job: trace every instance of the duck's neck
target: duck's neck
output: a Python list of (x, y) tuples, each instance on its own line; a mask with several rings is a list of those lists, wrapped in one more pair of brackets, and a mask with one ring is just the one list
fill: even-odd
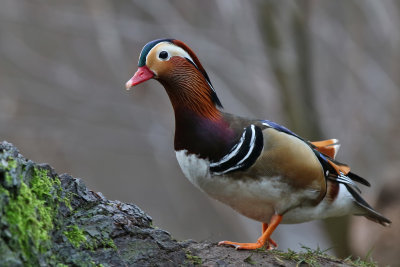
[(174, 108), (175, 114), (175, 138), (174, 143), (176, 151), (183, 150), (187, 150), (188, 153), (195, 154), (202, 158), (206, 158), (212, 161), (217, 161), (229, 152), (236, 138), (235, 133), (230, 127), (229, 123), (221, 116), (217, 119), (212, 119), (202, 116), (190, 109), (186, 108)]
[(170, 98), (175, 114), (175, 151), (187, 150), (188, 153), (195, 154), (202, 158), (206, 158), (212, 161), (218, 160), (229, 151), (233, 144), (235, 137), (235, 133), (230, 127), (229, 123), (225, 119), (222, 112), (218, 109), (212, 99), (210, 89), (207, 84), (202, 83), (193, 79), (193, 77), (189, 80), (185, 80), (182, 76), (177, 79), (169, 79), (168, 83), (162, 82)]
[(213, 100), (213, 94), (215, 94), (205, 80), (199, 75), (184, 76), (176, 75), (173, 77), (169, 78), (167, 82), (161, 81), (169, 97), (175, 112), (182, 109), (189, 110), (203, 117), (217, 121), (221, 119), (221, 112), (216, 106)]

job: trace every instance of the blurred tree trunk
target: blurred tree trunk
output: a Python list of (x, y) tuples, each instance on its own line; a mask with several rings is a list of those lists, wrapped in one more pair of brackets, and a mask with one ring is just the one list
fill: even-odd
[[(276, 79), (276, 83), (283, 105), (283, 111), (287, 120), (287, 126), (308, 140), (321, 140), (324, 138), (320, 124), (313, 85), (312, 68), (312, 44), (310, 40), (310, 27), (309, 23), (312, 10), (313, 2), (307, 0), (297, 1), (290, 1), (284, 2), (271, 0), (271, 1), (259, 1), (259, 21), (260, 29), (263, 35), (265, 48), (269, 57), (270, 65)], [(337, 255), (342, 256), (347, 256), (351, 254), (348, 239), (348, 217), (335, 218), (324, 221), (328, 235), (334, 245), (334, 249)]]

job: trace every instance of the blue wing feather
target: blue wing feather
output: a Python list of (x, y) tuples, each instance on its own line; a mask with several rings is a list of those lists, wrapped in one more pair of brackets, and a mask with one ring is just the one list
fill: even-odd
[(273, 128), (277, 130), (288, 134), (296, 137), (304, 141), (300, 136), (291, 131), (285, 127), (279, 124), (272, 121), (266, 120), (262, 120), (261, 122), (269, 125)]

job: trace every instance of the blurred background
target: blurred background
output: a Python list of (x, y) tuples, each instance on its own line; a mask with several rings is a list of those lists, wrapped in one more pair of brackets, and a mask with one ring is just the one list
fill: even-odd
[(141, 49), (149, 40), (168, 37), (183, 40), (193, 49), (208, 72), (226, 111), (250, 117), (270, 119), (285, 125), (310, 141), (337, 137), (343, 145), (337, 159), (351, 164), (352, 170), (370, 181), (373, 188), (362, 188), (364, 197), (375, 207), (394, 222), (390, 228), (384, 228), (363, 218), (340, 218), (294, 225), (281, 225), (274, 235), (281, 248), (299, 250), (302, 244), (314, 248), (319, 247), (339, 256), (355, 255), (363, 258), (370, 255), (382, 265), (400, 266), (400, 193), (399, 176), (400, 154), (400, 1), (348, 0), (335, 1), (223, 0), (213, 1), (157, 0), (136, 1), (72, 0), (56, 1), (0, 0), (0, 139), (14, 143), (26, 157), (38, 162), (48, 162), (60, 173), (66, 172), (83, 179), (92, 190), (101, 192), (108, 198), (137, 204), (154, 218), (154, 225), (167, 230), (177, 239), (255, 241), (261, 231), (261, 224), (242, 217), (229, 208), (209, 198), (189, 183), (179, 169), (173, 148), (174, 120), (172, 108), (163, 87), (154, 80), (126, 92), (123, 85), (134, 74)]

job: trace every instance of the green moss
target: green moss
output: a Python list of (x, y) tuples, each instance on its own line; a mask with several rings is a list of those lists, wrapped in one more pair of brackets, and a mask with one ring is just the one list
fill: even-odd
[(23, 250), (25, 256), (30, 256), (31, 248), (31, 243), (33, 243), (34, 247), (40, 251), (44, 251), (44, 246), (42, 246), (49, 238), (48, 232), (53, 228), (52, 217), (53, 209), (45, 205), (43, 200), (39, 199), (25, 183), (21, 183), (20, 194), (5, 207), (5, 216), (9, 223), (10, 231), (14, 236), (18, 236), (19, 247)]
[(75, 194), (71, 192), (64, 192), (64, 197), (62, 198), (62, 202), (64, 202), (64, 203), (69, 210), (71, 211), (73, 210), (71, 204), (71, 202), (72, 198), (77, 194)]
[(68, 240), (74, 247), (79, 248), (81, 245), (86, 244), (87, 239), (82, 229), (80, 229), (77, 225), (73, 225), (68, 227), (69, 230), (63, 232), (65, 236), (66, 236)]
[[(61, 267), (73, 265), (82, 266), (101, 266), (94, 262), (85, 250), (101, 248), (117, 248), (107, 231), (97, 237), (86, 236), (87, 230), (75, 217), (75, 213), (71, 204), (76, 194), (72, 192), (63, 191), (59, 177), (52, 175), (47, 168), (38, 165), (21, 157), (12, 157), (16, 152), (2, 149), (0, 153), (0, 215), (1, 237), (7, 241), (7, 246), (0, 246), (1, 261), (14, 260), (24, 266), (38, 266), (44, 263), (50, 266), (57, 266)], [(67, 246), (69, 244), (59, 244), (59, 237), (64, 235), (76, 251), (75, 257), (71, 259), (67, 255), (57, 253), (58, 245)], [(66, 222), (61, 215), (69, 211), (59, 204), (65, 205), (69, 210), (70, 221)]]
[(9, 195), (9, 191), (5, 189), (5, 188), (0, 185), (0, 195), (3, 194), (8, 197)]
[(102, 240), (104, 241), (103, 243), (104, 247), (108, 247), (113, 249), (116, 250), (117, 248), (117, 247), (114, 242), (110, 237), (109, 239)]
[[(59, 189), (61, 183), (59, 179), (58, 178), (54, 179), (54, 180), (48, 177), (48, 171), (44, 169), (38, 170), (40, 169), (35, 168), (33, 177), (31, 181), (31, 188), (38, 198), (42, 199), (46, 199), (48, 200), (53, 199), (53, 194), (51, 193), (55, 190)], [(57, 192), (56, 196), (59, 196), (59, 192)]]
[(6, 171), (5, 178), (5, 182), (9, 185), (11, 185), (12, 181), (12, 176), (7, 172)]
[(17, 165), (17, 161), (11, 158), (12, 159), (8, 160), (8, 169), (16, 169), (18, 164)]
[[(31, 258), (32, 254), (32, 247), (40, 253), (45, 252), (48, 247), (49, 233), (53, 228), (53, 218), (56, 212), (52, 203), (51, 191), (56, 180), (53, 180), (46, 176), (48, 172), (34, 168), (30, 188), (22, 179), (18, 194), (12, 195), (8, 195), (10, 199), (8, 203), (4, 208), (4, 219), (8, 222), (9, 230), (14, 238), (13, 239), (14, 245), (21, 250), (22, 254), (25, 259)], [(7, 169), (11, 171), (16, 168), (16, 164), (8, 164)]]
[(63, 233), (67, 238), (70, 243), (76, 248), (80, 248), (82, 246), (87, 249), (94, 251), (96, 249), (100, 247), (104, 248), (108, 248), (117, 249), (117, 247), (114, 242), (111, 238), (103, 238), (101, 239), (97, 238), (89, 237), (85, 235), (84, 230), (80, 229), (77, 225), (72, 225), (74, 226), (68, 226), (69, 231), (64, 231)]
[(28, 164), (17, 159), (14, 159), (8, 155), (2, 154), (0, 158), (0, 172), (3, 172), (4, 181), (0, 181), (0, 204), (2, 207), (1, 222), (7, 227), (6, 231), (10, 233), (9, 247), (20, 255), (26, 266), (38, 265), (39, 257), (47, 257), (42, 255), (50, 249), (51, 232), (54, 228), (56, 216), (58, 212), (58, 197), (61, 191), (59, 178), (48, 177), (48, 171)]
[(5, 157), (7, 158), (1, 160), (0, 162), (0, 166), (6, 170), (8, 171), (14, 169), (16, 169), (18, 165), (17, 161), (11, 157), (7, 156), (9, 157)]
[(89, 241), (85, 244), (87, 249), (89, 249), (93, 251), (98, 248), (100, 247), (105, 248), (111, 248), (115, 250), (117, 249), (117, 247), (114, 242), (111, 238), (104, 238), (100, 240), (99, 240), (95, 238), (90, 239), (92, 240), (87, 240)]
[(194, 265), (201, 265), (202, 263), (202, 259), (198, 256), (192, 255), (190, 251), (187, 251), (185, 257), (186, 255), (186, 262)]
[(18, 165), (17, 164), (16, 160), (13, 159), (9, 157), (8, 156), (7, 160), (2, 159), (0, 163), (0, 168), (4, 170), (5, 172), (4, 179), (5, 177), (5, 185), (7, 186), (11, 186), (13, 181), (12, 175), (9, 173), (11, 172), (15, 173)]

